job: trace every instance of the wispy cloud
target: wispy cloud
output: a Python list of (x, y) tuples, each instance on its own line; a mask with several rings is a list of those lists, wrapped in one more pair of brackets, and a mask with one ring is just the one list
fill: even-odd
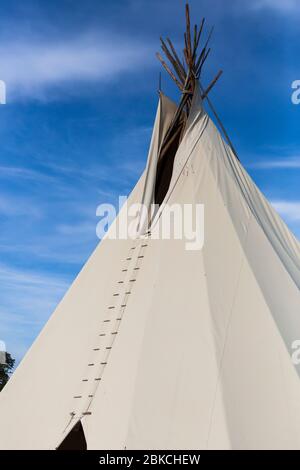
[(283, 218), (290, 222), (300, 222), (300, 201), (292, 201), (276, 200), (272, 200), (271, 203), (275, 209)]
[(247, 165), (248, 168), (261, 169), (300, 169), (300, 156), (294, 156), (296, 157), (291, 157), (280, 159), (266, 159)]
[(57, 303), (61, 299), (69, 284), (68, 279), (64, 278), (56, 274), (51, 274), (40, 271), (35, 271), (18, 268), (1, 263), (0, 266), (0, 281), (2, 286), (0, 304), (0, 333), (1, 339), (7, 343), (7, 348), (18, 361), (21, 358), (28, 347), (28, 342), (32, 340), (31, 336), (36, 335), (43, 325), (45, 321), (49, 316)]
[(280, 12), (298, 12), (300, 13), (299, 5), (299, 1), (297, 0), (254, 0), (251, 4), (251, 8), (253, 8), (259, 10), (267, 8), (270, 9), (276, 10)]
[(52, 277), (46, 274), (39, 272), (32, 272), (32, 271), (13, 268), (4, 264), (0, 264), (0, 279), (1, 283), (6, 283), (7, 286), (14, 287), (18, 284), (20, 286), (28, 288), (39, 288), (41, 287), (46, 288), (57, 289), (57, 288), (61, 291), (66, 289), (67, 284), (61, 280), (58, 280), (57, 277)]
[(9, 179), (14, 179), (19, 178), (43, 183), (52, 182), (55, 180), (51, 176), (32, 169), (22, 167), (6, 166), (0, 166), (0, 178)]
[(26, 215), (27, 217), (40, 218), (42, 213), (40, 206), (36, 204), (31, 200), (24, 198), (16, 196), (11, 196), (6, 194), (0, 193), (0, 215), (4, 216), (13, 217), (17, 217)]
[(135, 71), (140, 65), (147, 66), (149, 62), (149, 45), (141, 42), (137, 43), (127, 37), (121, 37), (117, 34), (110, 33), (98, 35), (90, 32), (79, 37), (59, 42), (51, 40), (42, 42), (39, 38), (22, 38), (12, 41), (2, 41), (0, 49), (1, 65), (1, 77), (7, 84), (7, 99), (11, 100), (21, 95), (32, 96), (36, 98), (45, 98), (44, 92), (51, 86), (59, 86), (69, 82), (88, 82), (92, 81), (105, 82), (117, 78), (124, 73)]

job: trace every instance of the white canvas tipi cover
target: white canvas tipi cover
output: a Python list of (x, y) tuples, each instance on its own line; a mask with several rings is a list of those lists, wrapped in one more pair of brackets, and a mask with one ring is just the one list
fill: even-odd
[[(154, 240), (151, 236), (124, 240), (103, 239), (82, 270), (0, 395), (0, 448), (5, 449), (56, 449), (80, 422), (88, 449), (224, 449), (300, 448), (300, 389), (299, 370), (291, 361), (292, 342), (300, 337), (300, 245), (265, 199), (231, 151), (202, 107), (201, 101), (196, 93), (185, 132), (175, 157), (172, 177), (166, 197), (152, 223), (151, 233), (165, 216), (166, 204), (205, 204), (205, 240), (202, 250), (188, 251), (184, 240)], [(154, 128), (147, 168), (129, 198), (128, 205), (144, 200), (147, 205), (152, 202), (159, 149), (177, 107), (161, 94)]]

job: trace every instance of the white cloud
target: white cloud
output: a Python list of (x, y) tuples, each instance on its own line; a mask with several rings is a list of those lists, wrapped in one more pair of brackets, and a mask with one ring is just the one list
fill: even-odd
[(80, 236), (80, 241), (82, 241), (84, 236), (90, 238), (91, 234), (95, 235), (94, 234), (96, 230), (96, 225), (95, 221), (91, 221), (75, 225), (76, 224), (64, 224), (58, 225), (56, 229), (59, 235), (60, 234), (66, 237), (76, 237)]
[(276, 10), (280, 12), (300, 12), (299, 1), (300, 0), (254, 0), (254, 2), (250, 5), (254, 9), (258, 9), (258, 10), (267, 8), (270, 9)]
[(14, 180), (17, 178), (23, 178), (21, 179), (31, 180), (36, 182), (43, 183), (55, 182), (54, 178), (50, 176), (29, 168), (9, 166), (0, 166), (0, 178), (10, 178)]
[(149, 52), (149, 46), (140, 42), (135, 42), (131, 39), (112, 34), (102, 35), (89, 33), (69, 40), (44, 42), (34, 38), (20, 39), (13, 41), (2, 41), (0, 48), (1, 66), (1, 79), (5, 81), (7, 89), (7, 101), (11, 100), (20, 95), (32, 96), (44, 99), (44, 94), (50, 86), (58, 86), (70, 81), (76, 82), (105, 81), (114, 79), (124, 72), (136, 71), (137, 67), (147, 65), (151, 56)]
[(5, 341), (9, 352), (19, 361), (54, 309), (58, 302), (62, 297), (69, 285), (68, 280), (58, 275), (18, 268), (12, 266), (7, 264), (0, 263), (0, 279), (1, 287), (0, 310), (0, 327), (1, 339)]
[(0, 280), (1, 284), (5, 283), (7, 286), (11, 286), (15, 287), (17, 285), (28, 288), (29, 287), (33, 287), (37, 288), (38, 286), (44, 288), (57, 289), (66, 288), (66, 284), (56, 278), (43, 273), (38, 272), (34, 272), (20, 269), (13, 268), (4, 264), (0, 264)]
[(285, 219), (289, 222), (300, 222), (300, 201), (292, 201), (276, 200), (272, 200), (271, 203), (277, 212)]
[(13, 217), (23, 216), (25, 215), (28, 217), (40, 218), (42, 214), (41, 208), (30, 199), (25, 197), (11, 196), (4, 194), (0, 194), (0, 216)]
[(263, 169), (300, 169), (300, 156), (294, 156), (296, 157), (291, 157), (280, 159), (267, 159), (251, 164), (247, 165), (248, 168)]

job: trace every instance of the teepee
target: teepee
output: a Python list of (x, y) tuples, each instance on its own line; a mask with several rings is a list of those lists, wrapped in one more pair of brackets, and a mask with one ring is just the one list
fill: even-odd
[[(128, 206), (143, 202), (148, 209), (145, 217), (139, 216), (137, 237), (114, 240), (107, 235), (93, 253), (0, 395), (0, 448), (5, 449), (270, 449), (300, 448), (300, 388), (299, 369), (291, 360), (293, 342), (300, 337), (300, 245), (245, 171), (219, 121), (217, 128), (203, 107), (211, 103), (207, 95), (221, 73), (205, 91), (201, 85), (201, 71), (209, 51), (207, 44), (197, 53), (203, 34), (204, 20), (191, 34), (188, 8), (183, 65), (170, 40), (162, 41), (162, 47), (170, 65), (159, 55), (160, 60), (180, 88), (182, 95), (179, 106), (160, 93), (146, 169), (128, 199)], [(163, 239), (153, 236), (168, 212), (167, 207), (173, 204), (204, 204), (204, 243), (202, 249), (187, 251), (185, 239)], [(122, 215), (122, 210), (108, 231), (114, 230)], [(158, 206), (154, 212), (149, 209), (153, 202)]]

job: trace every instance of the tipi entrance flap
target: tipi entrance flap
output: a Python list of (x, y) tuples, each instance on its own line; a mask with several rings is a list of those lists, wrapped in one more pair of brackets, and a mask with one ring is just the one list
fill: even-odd
[(158, 205), (161, 205), (169, 188), (173, 172), (174, 160), (182, 138), (185, 129), (186, 119), (185, 113), (182, 110), (174, 119), (170, 126), (169, 130), (161, 144), (157, 166), (155, 186), (154, 202)]
[(156, 116), (148, 155), (145, 173), (145, 180), (143, 194), (141, 202), (145, 207), (147, 211), (146, 213), (142, 212), (140, 221), (139, 222), (139, 230), (141, 234), (148, 230), (149, 225), (149, 221), (151, 217), (151, 206), (154, 202), (155, 194), (155, 184), (157, 173), (157, 168), (161, 145), (170, 126), (177, 109), (177, 105), (162, 93), (160, 93)]
[[(195, 91), (189, 116), (184, 129), (184, 134), (174, 157), (174, 163), (172, 167), (172, 174), (168, 189), (160, 206), (151, 224), (151, 228), (153, 229), (160, 217), (165, 205), (168, 201), (187, 162), (191, 156), (208, 123), (209, 119), (203, 108), (202, 99), (197, 82), (195, 86)], [(202, 158), (205, 156), (200, 156), (197, 158)]]

